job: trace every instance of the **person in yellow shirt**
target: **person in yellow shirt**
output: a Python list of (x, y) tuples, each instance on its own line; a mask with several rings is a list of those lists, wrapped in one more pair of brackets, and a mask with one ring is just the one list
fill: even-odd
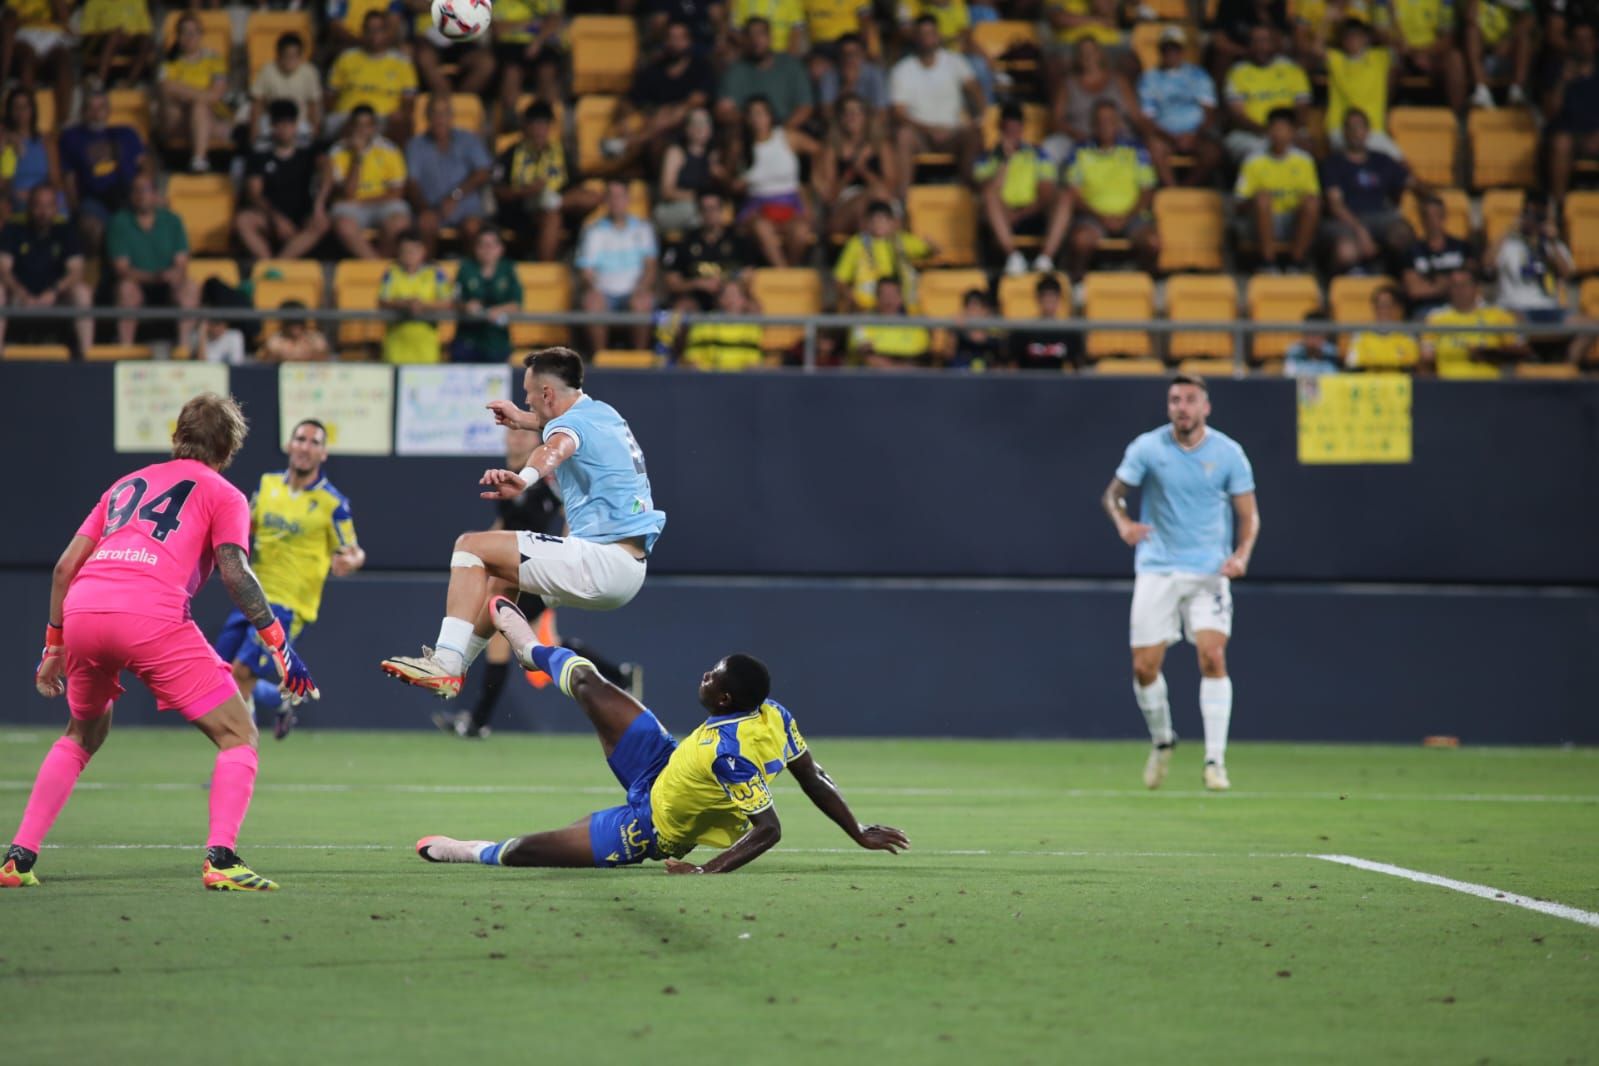
[(1390, 0), (1393, 14), (1393, 27), (1388, 41), (1398, 54), (1401, 75), (1416, 75), (1429, 78), (1435, 87), (1441, 89), (1451, 109), (1458, 113), (1464, 112), (1467, 100), (1467, 69), (1464, 55), (1455, 41), (1455, 7), (1451, 0)]
[(453, 307), (453, 288), (440, 267), (426, 261), (426, 245), (419, 231), (409, 229), (400, 235), (397, 260), (386, 269), (381, 282), (378, 304), (380, 309), (399, 312), (400, 320), (388, 323), (383, 340), (383, 360), (392, 364), (430, 364), (444, 361), (436, 322), (418, 317), (430, 312), (447, 311)]
[(1002, 106), (999, 123), (999, 139), (994, 148), (979, 159), (972, 175), (980, 187), (984, 216), (998, 250), (1006, 257), (1005, 272), (1010, 275), (1026, 273), (1028, 265), (1025, 256), (1017, 249), (1016, 234), (1042, 236), (1055, 206), (1058, 190), (1056, 166), (1042, 151), (1024, 141), (1024, 114), (1020, 105), (1012, 102)]
[(1321, 187), (1314, 158), (1294, 145), (1295, 112), (1281, 108), (1268, 118), (1268, 150), (1251, 156), (1241, 167), (1235, 187), (1241, 238), (1253, 239), (1265, 266), (1298, 271), (1307, 269), (1311, 248), (1316, 235), (1322, 207)]
[(31, 94), (45, 78), (53, 82), (56, 114), (64, 119), (70, 112), (74, 89), (73, 43), (68, 27), (72, 6), (71, 0), (6, 0), (0, 7), (0, 86), (8, 85), (14, 75), (18, 86)]
[(1117, 102), (1102, 99), (1093, 109), (1093, 142), (1076, 147), (1061, 174), (1061, 184), (1066, 188), (1055, 205), (1039, 256), (1032, 269), (1047, 274), (1055, 269), (1054, 258), (1064, 242), (1068, 247), (1068, 274), (1076, 281), (1087, 271), (1104, 237), (1116, 237), (1128, 240), (1140, 269), (1153, 270), (1158, 252), (1158, 241), (1150, 210), (1158, 180), (1147, 149), (1125, 133)]
[(883, 55), (876, 21), (873, 17), (870, 3), (859, 0), (803, 0), (807, 21), (808, 38), (815, 49), (831, 61), (837, 61), (837, 46), (840, 39), (851, 34), (863, 37), (869, 57), (877, 58)]
[(1227, 75), (1224, 92), (1232, 128), (1224, 141), (1234, 161), (1241, 161), (1265, 148), (1267, 120), (1273, 111), (1284, 108), (1292, 109), (1298, 129), (1308, 129), (1311, 89), (1307, 73), (1295, 62), (1279, 54), (1278, 32), (1269, 25), (1256, 25), (1250, 30), (1247, 57), (1233, 66)]
[[(392, 254), (398, 234), (411, 223), (411, 209), (402, 197), (407, 175), (404, 157), (392, 143), (377, 135), (377, 117), (371, 108), (361, 104), (350, 113), (341, 141), (327, 158), (327, 169), (320, 191), (321, 207), (325, 210), (330, 199), (334, 204), (328, 212), (336, 235), (350, 254), (356, 258), (373, 259)], [(375, 247), (364, 233), (371, 228), (379, 230), (378, 243)]]
[[(1358, 332), (1350, 342), (1346, 364), (1350, 369), (1375, 370), (1413, 369), (1420, 361), (1420, 351), (1417, 339), (1414, 335), (1386, 330), (1376, 329)], [(1374, 320), (1378, 323), (1394, 323), (1403, 321), (1405, 316), (1403, 296), (1397, 286), (1385, 285), (1373, 291), (1371, 299)]]
[(385, 123), (388, 136), (401, 143), (408, 137), (412, 123), (412, 104), (418, 85), (416, 70), (409, 58), (392, 47), (389, 18), (383, 11), (369, 11), (363, 20), (361, 47), (346, 50), (338, 57), (328, 74), (327, 85), (329, 98), (326, 131), (330, 135), (338, 133), (358, 106), (367, 106)]
[[(807, 35), (807, 14), (803, 0), (730, 0), (728, 21), (730, 28), (738, 34), (742, 34), (745, 25), (752, 18), (764, 19), (769, 26), (772, 52), (802, 56), (807, 53), (809, 46)], [(743, 51), (737, 42), (729, 41), (724, 51), (735, 57)]]
[(159, 71), (158, 92), (161, 137), (168, 140), (181, 138), (186, 127), (191, 151), (191, 170), (201, 174), (209, 169), (207, 155), (215, 122), (228, 114), (223, 99), (227, 90), (227, 59), (204, 47), (203, 30), (199, 19), (192, 14), (185, 14), (178, 20), (176, 45)]
[[(886, 369), (929, 365), (932, 337), (925, 327), (907, 325), (877, 325), (856, 327), (850, 332), (849, 352), (868, 367)], [(885, 276), (876, 283), (874, 314), (889, 316), (904, 316), (906, 312), (902, 287), (897, 277)]]
[(87, 0), (83, 8), (79, 30), (83, 38), (86, 76), (91, 84), (103, 87), (110, 81), (112, 63), (118, 55), (127, 55), (130, 61), (125, 76), (130, 84), (141, 84), (154, 53), (154, 41), (148, 0)]
[(491, 46), (500, 78), (501, 113), (507, 124), (513, 122), (525, 86), (531, 83), (532, 94), (539, 100), (549, 101), (562, 99), (563, 34), (565, 27), (565, 0), (500, 0), (494, 6), (491, 28)]
[(1524, 86), (1528, 84), (1538, 21), (1531, 0), (1464, 0), (1463, 13), (1467, 65), (1470, 76), (1475, 84), (1470, 103), (1474, 108), (1493, 108), (1495, 101), (1487, 83), (1493, 78), (1509, 78), (1508, 102), (1514, 107), (1527, 104)]
[[(742, 371), (775, 364), (777, 360), (766, 355), (762, 349), (764, 330), (758, 323), (728, 322), (715, 317), (693, 322), (687, 331), (681, 361), (683, 365), (706, 371)], [(720, 312), (729, 316), (758, 315), (759, 309), (750, 298), (739, 279), (726, 280), (718, 293), (717, 307)]]
[(937, 255), (937, 249), (932, 243), (914, 234), (901, 231), (892, 206), (886, 201), (875, 201), (868, 205), (862, 231), (851, 237), (842, 250), (834, 271), (838, 294), (838, 308), (841, 313), (873, 310), (876, 306), (876, 290), (881, 279), (894, 277), (899, 283), (899, 293), (907, 303), (914, 304), (916, 297), (916, 264)]
[(1345, 116), (1352, 111), (1360, 111), (1366, 116), (1369, 126), (1367, 143), (1370, 148), (1398, 159), (1403, 157), (1403, 152), (1387, 132), (1386, 121), (1391, 89), (1399, 71), (1389, 48), (1373, 46), (1371, 28), (1362, 20), (1351, 18), (1343, 23), (1340, 33), (1340, 47), (1326, 52), (1328, 80), (1328, 107), (1324, 121), (1332, 148), (1338, 150), (1344, 147), (1343, 129)]
[(1116, 0), (1046, 0), (1044, 19), (1054, 32), (1057, 44), (1069, 46), (1090, 38), (1109, 49), (1123, 43), (1124, 36), (1118, 25), (1118, 5)]
[[(1531, 352), (1519, 335), (1506, 332), (1490, 333), (1463, 330), (1456, 332), (1437, 332), (1424, 335), (1421, 347), (1422, 361), (1432, 365), (1440, 379), (1497, 379), (1500, 375), (1499, 365), (1527, 358)], [(1513, 326), (1520, 321), (1513, 312), (1481, 302), (1476, 280), (1468, 271), (1460, 270), (1451, 274), (1448, 304), (1429, 313), (1425, 320), (1427, 325), (1441, 327)]]

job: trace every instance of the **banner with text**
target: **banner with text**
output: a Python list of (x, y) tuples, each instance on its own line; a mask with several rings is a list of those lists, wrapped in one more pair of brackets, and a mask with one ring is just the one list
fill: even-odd
[(227, 396), (229, 389), (229, 368), (223, 364), (156, 361), (127, 361), (116, 364), (114, 379), (114, 447), (117, 452), (169, 452), (177, 418), (184, 404), (198, 393), (213, 392)]
[(447, 365), (443, 366), (404, 366), (400, 367), (396, 451), (402, 455), (464, 456), (468, 455), (503, 456), (506, 434), (485, 406), (491, 401), (511, 399), (510, 372), (504, 365)]
[(393, 449), (393, 420), (394, 386), (393, 370), (390, 366), (319, 363), (294, 363), (281, 365), (279, 372), (280, 443), (288, 440), (292, 428), (302, 419), (317, 419), (327, 427), (329, 451), (336, 455), (389, 455)]
[(1303, 464), (1364, 464), (1411, 463), (1413, 455), (1412, 379), (1406, 374), (1365, 374), (1361, 375), (1325, 375), (1302, 378), (1298, 384), (1298, 459)]

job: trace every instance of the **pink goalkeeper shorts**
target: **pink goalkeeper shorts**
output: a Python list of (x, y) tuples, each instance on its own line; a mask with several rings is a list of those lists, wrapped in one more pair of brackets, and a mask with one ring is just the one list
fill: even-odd
[(78, 719), (95, 719), (108, 711), (112, 702), (125, 691), (117, 679), (120, 670), (128, 670), (153, 693), (159, 710), (175, 710), (191, 723), (213, 710), (238, 691), (230, 671), (192, 620), (172, 622), (126, 613), (73, 613), (64, 618), (66, 653), (66, 695), (71, 715)]

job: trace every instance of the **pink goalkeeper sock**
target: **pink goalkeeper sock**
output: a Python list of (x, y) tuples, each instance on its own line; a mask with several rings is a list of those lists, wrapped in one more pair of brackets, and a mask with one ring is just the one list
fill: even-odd
[(79, 777), (91, 758), (90, 753), (70, 737), (61, 737), (54, 744), (42, 762), (20, 824), (12, 842), (35, 853), (39, 851), (43, 841), (68, 800)]
[(241, 826), (249, 807), (258, 767), (258, 756), (255, 747), (239, 746), (218, 753), (210, 790), (210, 829), (206, 846), (235, 847)]

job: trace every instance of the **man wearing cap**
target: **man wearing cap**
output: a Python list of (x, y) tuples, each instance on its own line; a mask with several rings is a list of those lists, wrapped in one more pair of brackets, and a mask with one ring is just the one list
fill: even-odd
[(1178, 185), (1173, 170), (1173, 155), (1189, 156), (1194, 162), (1185, 176), (1185, 185), (1206, 186), (1222, 155), (1216, 139), (1217, 97), (1215, 85), (1206, 70), (1188, 61), (1186, 32), (1176, 25), (1165, 28), (1159, 39), (1159, 66), (1144, 72), (1137, 84), (1143, 131), (1153, 164), (1163, 186)]

